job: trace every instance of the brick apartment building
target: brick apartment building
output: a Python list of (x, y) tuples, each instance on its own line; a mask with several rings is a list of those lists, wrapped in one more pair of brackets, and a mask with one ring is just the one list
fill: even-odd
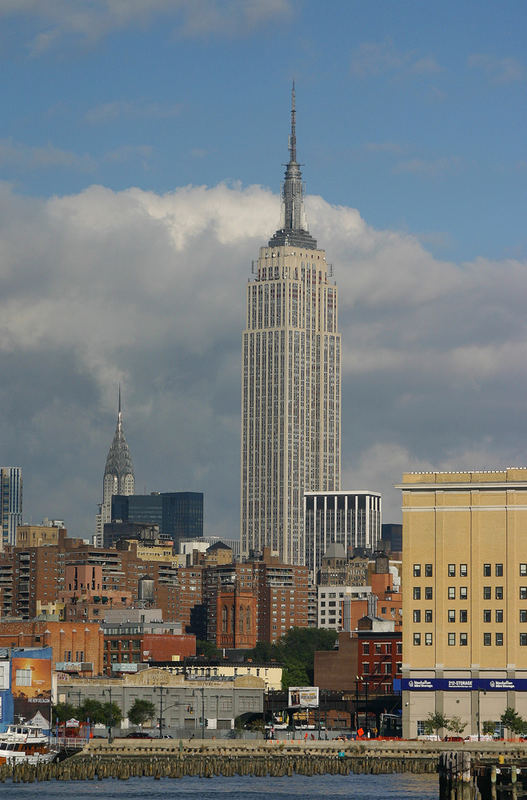
[(401, 678), (402, 662), (402, 633), (393, 631), (393, 623), (364, 616), (359, 622), (358, 630), (340, 633), (338, 637), (338, 651), (316, 651), (314, 665), (314, 684), (322, 689), (355, 692), (367, 685), (369, 695), (390, 694), (393, 690), (393, 679)]

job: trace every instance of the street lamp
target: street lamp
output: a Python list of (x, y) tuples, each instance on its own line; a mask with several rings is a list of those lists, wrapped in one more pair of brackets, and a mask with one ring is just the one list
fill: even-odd
[(205, 737), (205, 728), (204, 705), (204, 695), (205, 687), (203, 686), (197, 689), (193, 690), (193, 696), (196, 696), (196, 692), (201, 692), (201, 735), (202, 741)]
[(112, 696), (112, 688), (111, 687), (102, 690), (102, 694), (104, 695), (108, 693), (109, 697), (109, 704), (110, 706), (108, 722), (108, 741), (110, 744), (113, 740), (112, 730), (113, 722)]

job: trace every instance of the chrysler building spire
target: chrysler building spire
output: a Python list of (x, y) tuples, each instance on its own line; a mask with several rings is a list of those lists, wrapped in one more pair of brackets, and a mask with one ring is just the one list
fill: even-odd
[(111, 521), (111, 498), (115, 495), (134, 495), (135, 483), (133, 465), (129, 448), (124, 433), (121, 400), (121, 389), (119, 384), (117, 423), (113, 439), (107, 456), (103, 480), (103, 497), (96, 520), (96, 530), (97, 544), (102, 545), (102, 537), (104, 530), (104, 524)]
[(309, 234), (305, 220), (303, 199), (304, 195), (304, 189), (300, 165), (297, 161), (296, 146), (296, 122), (295, 85), (293, 80), (291, 100), (291, 131), (289, 137), (289, 161), (286, 166), (285, 178), (282, 188), (282, 226), (274, 235), (269, 242), (270, 247), (285, 245), (292, 245), (310, 249), (317, 249), (317, 241)]

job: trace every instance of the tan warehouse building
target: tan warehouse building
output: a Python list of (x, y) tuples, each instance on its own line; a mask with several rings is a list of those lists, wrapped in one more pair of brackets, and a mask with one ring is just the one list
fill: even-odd
[(486, 721), (497, 722), (506, 707), (511, 706), (527, 718), (527, 467), (493, 471), (406, 473), (401, 484), (403, 511), (403, 737), (414, 737), (423, 732), (424, 721), (429, 713), (440, 712), (447, 717), (459, 716), (466, 725), (464, 735), (479, 735)]

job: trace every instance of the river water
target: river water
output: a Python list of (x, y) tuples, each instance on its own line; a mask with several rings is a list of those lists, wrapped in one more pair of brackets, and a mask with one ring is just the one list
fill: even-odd
[(132, 778), (127, 781), (108, 779), (101, 781), (57, 781), (28, 784), (13, 784), (9, 782), (0, 785), (0, 800), (100, 800), (179, 800), (270, 800), (326, 800), (357, 800), (439, 800), (438, 775), (393, 774), (389, 775), (332, 775), (309, 777), (297, 775), (290, 777), (270, 778), (238, 777), (230, 778), (220, 777), (206, 778), (188, 777), (177, 779)]

